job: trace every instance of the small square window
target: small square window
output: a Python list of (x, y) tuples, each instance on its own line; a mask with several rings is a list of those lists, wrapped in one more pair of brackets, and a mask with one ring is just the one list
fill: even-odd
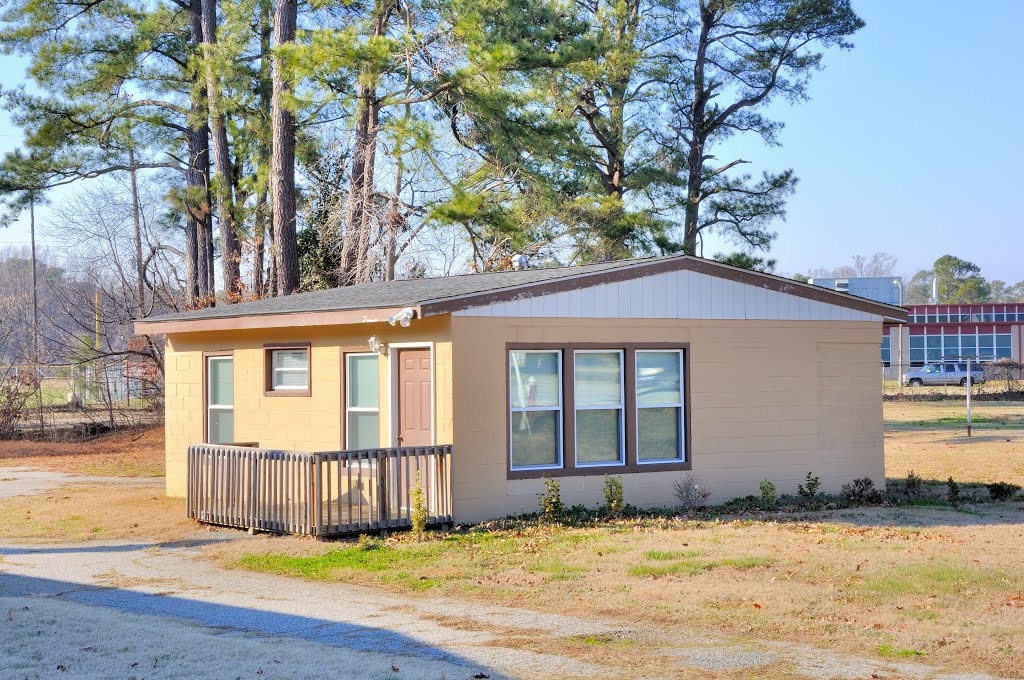
[(267, 348), (266, 353), (266, 379), (265, 394), (269, 396), (310, 396), (310, 349), (308, 345), (302, 346)]

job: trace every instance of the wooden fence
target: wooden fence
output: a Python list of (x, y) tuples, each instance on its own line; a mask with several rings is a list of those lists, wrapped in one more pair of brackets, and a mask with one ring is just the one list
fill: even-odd
[(418, 481), (423, 490), (429, 525), (449, 524), (453, 521), (450, 477), (452, 450), (451, 445), (309, 453), (220, 445), (192, 445), (188, 453), (187, 511), (189, 517), (205, 523), (273, 532), (303, 534), (324, 537), (411, 526), (412, 501), (410, 491)]

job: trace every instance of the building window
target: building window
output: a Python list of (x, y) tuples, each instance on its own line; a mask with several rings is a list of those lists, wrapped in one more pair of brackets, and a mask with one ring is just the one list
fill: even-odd
[(996, 346), (996, 350), (995, 355), (997, 359), (1006, 358), (1011, 358), (1011, 334), (998, 334), (995, 336)]
[(655, 463), (685, 470), (687, 465), (686, 349), (669, 347), (628, 345), (608, 348), (544, 347), (510, 348), (508, 353), (509, 411), (509, 471), (511, 478), (563, 474), (596, 474), (590, 470), (616, 467), (633, 471), (654, 468)]
[(210, 356), (206, 358), (206, 413), (207, 423), (206, 442), (212, 444), (228, 444), (234, 441), (233, 414), (233, 357), (228, 355)]
[(265, 346), (265, 396), (310, 396), (310, 348), (309, 344), (292, 346)]
[(562, 380), (561, 371), (562, 353), (558, 351), (519, 350), (509, 352), (510, 430), (510, 458), (512, 470), (527, 470), (556, 468), (562, 466)]
[(581, 350), (574, 353), (575, 453), (577, 466), (595, 465), (624, 464), (624, 426), (623, 351)]
[(685, 459), (685, 442), (683, 352), (679, 350), (637, 350), (635, 367), (636, 385), (636, 409), (637, 455), (638, 463), (681, 461)]
[(379, 393), (379, 357), (373, 353), (352, 353), (345, 355), (346, 401), (346, 449), (353, 450), (372, 449), (380, 446)]
[(881, 348), (881, 361), (884, 366), (888, 367), (891, 363), (891, 338), (888, 334), (882, 337)]
[(975, 356), (977, 353), (977, 336), (973, 334), (965, 334), (960, 336), (961, 356)]
[(925, 360), (925, 336), (921, 335), (912, 335), (909, 337), (910, 349), (910, 361), (912, 366), (919, 366), (924, 364)]

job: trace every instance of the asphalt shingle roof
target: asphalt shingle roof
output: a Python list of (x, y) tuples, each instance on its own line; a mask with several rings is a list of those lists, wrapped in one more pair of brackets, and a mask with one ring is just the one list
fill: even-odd
[(387, 282), (375, 282), (339, 288), (308, 292), (229, 305), (223, 305), (187, 312), (146, 318), (145, 322), (183, 321), (226, 318), (254, 315), (268, 315), (417, 306), (425, 303), (459, 298), (589, 274), (595, 274), (669, 258), (643, 258), (577, 266), (540, 268), (515, 271), (472, 274), (432, 278), (398, 280)]

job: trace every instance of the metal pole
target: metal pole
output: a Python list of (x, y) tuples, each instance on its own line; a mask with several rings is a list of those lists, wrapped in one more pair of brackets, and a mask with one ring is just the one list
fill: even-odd
[[(898, 362), (897, 381), (900, 388), (903, 387), (902, 381), (903, 377), (903, 324), (897, 325), (898, 335)], [(902, 308), (904, 304), (904, 291), (902, 281), (899, 277), (893, 280), (897, 285), (899, 289), (899, 306)]]
[(971, 430), (972, 424), (971, 420), (972, 394), (972, 386), (973, 382), (971, 368), (971, 358), (967, 356), (967, 361), (966, 365), (967, 369), (966, 388), (967, 392), (966, 399), (967, 421), (967, 436), (971, 438)]
[(35, 195), (31, 192), (29, 201), (30, 215), (30, 231), (32, 266), (31, 276), (33, 308), (33, 359), (35, 375), (37, 399), (37, 406), (40, 434), (45, 430), (43, 413), (42, 384), (40, 358), (38, 321), (39, 314), (37, 280), (37, 258), (35, 229), (34, 206)]

